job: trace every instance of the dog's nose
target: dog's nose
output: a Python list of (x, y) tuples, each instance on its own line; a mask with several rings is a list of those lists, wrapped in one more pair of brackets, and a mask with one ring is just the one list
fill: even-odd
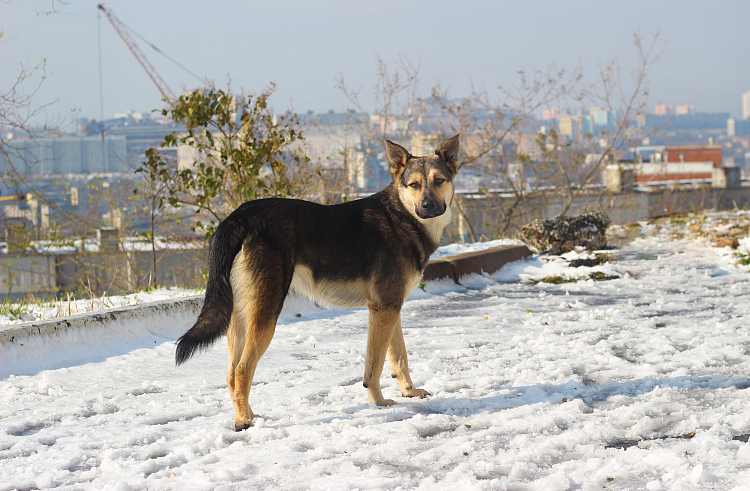
[(437, 206), (437, 201), (434, 199), (424, 199), (421, 204), (422, 209), (427, 212), (433, 211)]

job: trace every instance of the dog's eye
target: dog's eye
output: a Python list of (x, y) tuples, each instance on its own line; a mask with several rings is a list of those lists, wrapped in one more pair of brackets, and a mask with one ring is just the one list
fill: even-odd
[(436, 178), (434, 181), (435, 185), (439, 185), (438, 186), (444, 183), (446, 180), (442, 178)]
[(408, 185), (408, 186), (414, 189), (419, 189), (421, 187), (419, 183), (417, 182), (413, 182)]

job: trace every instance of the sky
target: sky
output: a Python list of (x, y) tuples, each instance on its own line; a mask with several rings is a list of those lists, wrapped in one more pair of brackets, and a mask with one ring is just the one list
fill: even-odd
[[(109, 0), (106, 4), (122, 22), (197, 75), (223, 85), (231, 78), (233, 88), (257, 93), (273, 82), (277, 89), (272, 102), (276, 108), (318, 112), (341, 111), (348, 107), (345, 97), (334, 85), (339, 76), (361, 93), (365, 108), (372, 108), (376, 56), (393, 65), (401, 56), (419, 65), (420, 91), (425, 96), (438, 81), (455, 98), (468, 95), (473, 85), (494, 92), (498, 86), (518, 83), (518, 70), (542, 69), (552, 64), (569, 71), (579, 68), (594, 78), (598, 64), (617, 59), (625, 76), (637, 61), (632, 39), (636, 32), (648, 38), (659, 32), (661, 57), (649, 77), (649, 108), (658, 103), (693, 104), (698, 112), (728, 112), (741, 117), (741, 93), (750, 90), (750, 32), (746, 24), (750, 14), (750, 1), (723, 1), (536, 1), (516, 2), (492, 0), (457, 2), (442, 1), (224, 0), (209, 3), (195, 0)], [(146, 112), (162, 107), (159, 92), (105, 18), (99, 19), (96, 0), (11, 0), (0, 3), (0, 88), (6, 90), (16, 78), (21, 64), (33, 66), (45, 59), (47, 76), (34, 101), (39, 104), (54, 102), (50, 110), (67, 117), (72, 114), (97, 119), (128, 110)], [(202, 83), (136, 38), (145, 54), (174, 92), (200, 87)], [(100, 102), (98, 31), (101, 35), (102, 106)]]

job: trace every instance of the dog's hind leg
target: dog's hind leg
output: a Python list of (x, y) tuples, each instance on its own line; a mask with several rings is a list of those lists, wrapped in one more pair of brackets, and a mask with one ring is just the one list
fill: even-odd
[(235, 409), (235, 431), (240, 431), (252, 426), (252, 421), (256, 416), (251, 409), (248, 402), (250, 389), (258, 362), (269, 346), (275, 330), (275, 321), (260, 323), (256, 319), (247, 324), (246, 340), (238, 362), (234, 368), (233, 375), (234, 386), (230, 386), (230, 392), (233, 387), (232, 397)]
[(258, 362), (269, 346), (275, 331), (276, 322), (284, 301), (289, 285), (292, 267), (284, 268), (281, 253), (275, 254), (267, 251), (253, 254), (244, 250), (237, 256), (232, 270), (231, 279), (234, 302), (234, 309), (228, 333), (229, 353), (229, 372), (227, 376), (228, 387), (235, 409), (235, 432), (250, 427), (255, 416), (248, 403), (249, 393)]
[(388, 347), (387, 357), (393, 377), (395, 378), (403, 396), (408, 397), (416, 397), (423, 398), (430, 394), (426, 390), (420, 389), (415, 389), (409, 373), (406, 347), (404, 341), (400, 315), (399, 316)]
[(233, 314), (227, 331), (228, 353), (228, 364), (227, 381), (230, 397), (234, 400), (235, 382), (235, 370), (241, 358), (245, 343), (246, 337), (246, 330), (237, 320), (236, 315)]
[(369, 316), (369, 324), (367, 348), (367, 354), (365, 364), (364, 385), (372, 402), (379, 406), (389, 406), (397, 403), (392, 400), (383, 398), (380, 384), (380, 379), (390, 341), (399, 318), (400, 308), (378, 305), (372, 302), (368, 302)]

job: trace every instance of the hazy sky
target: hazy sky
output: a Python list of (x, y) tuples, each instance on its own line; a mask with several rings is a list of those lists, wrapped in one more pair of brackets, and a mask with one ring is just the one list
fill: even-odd
[[(729, 111), (736, 117), (741, 115), (741, 93), (750, 90), (750, 1), (666, 1), (511, 1), (273, 0), (110, 0), (105, 3), (127, 25), (195, 73), (223, 83), (230, 76), (234, 87), (256, 92), (274, 81), (278, 87), (273, 102), (278, 109), (292, 107), (298, 112), (342, 110), (347, 103), (333, 82), (341, 74), (352, 87), (361, 88), (365, 101), (371, 104), (376, 55), (391, 63), (402, 55), (419, 63), (422, 94), (439, 80), (455, 96), (467, 95), (472, 84), (490, 88), (517, 82), (518, 69), (540, 69), (552, 63), (570, 69), (580, 67), (593, 75), (597, 63), (616, 58), (624, 69), (635, 66), (635, 51), (631, 43), (634, 30), (648, 37), (658, 31), (666, 42), (661, 60), (653, 69), (650, 79), (650, 109), (656, 103), (693, 104), (698, 112)], [(33, 65), (46, 58), (48, 76), (35, 100), (39, 103), (57, 101), (53, 109), (64, 114), (76, 109), (81, 116), (100, 119), (97, 1), (70, 0), (49, 16), (52, 0), (4, 0), (0, 5), (0, 23), (4, 34), (0, 44), (0, 88), (6, 89), (17, 75), (20, 63)], [(125, 110), (148, 111), (161, 107), (160, 94), (104, 16), (101, 21), (104, 118)], [(138, 40), (142, 49), (174, 92), (199, 86), (200, 82)]]

